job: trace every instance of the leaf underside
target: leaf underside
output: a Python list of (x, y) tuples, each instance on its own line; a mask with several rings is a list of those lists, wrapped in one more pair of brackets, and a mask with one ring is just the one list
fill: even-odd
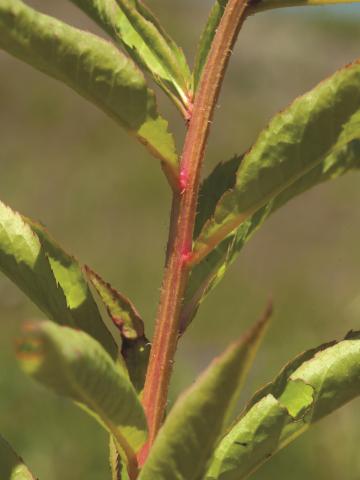
[(149, 9), (140, 2), (132, 0), (70, 0), (87, 14), (105, 31), (117, 42), (121, 45), (137, 64), (151, 74), (153, 78), (177, 104), (181, 104), (187, 109), (191, 92), (191, 74), (184, 55), (182, 51), (169, 36), (160, 25)]
[(170, 180), (174, 182), (177, 177), (177, 156), (172, 135), (168, 133), (166, 121), (158, 114), (154, 93), (147, 87), (143, 74), (133, 63), (113, 45), (97, 36), (70, 26), (49, 16), (39, 13), (26, 5), (20, 0), (0, 0), (0, 48), (53, 78), (59, 80), (96, 105), (138, 139), (157, 157), (162, 161), (164, 170)]
[(137, 451), (141, 448), (147, 438), (147, 429), (145, 415), (137, 395), (124, 369), (110, 357), (97, 341), (85, 333), (68, 327), (62, 327), (50, 322), (39, 323), (27, 325), (17, 343), (17, 355), (23, 370), (32, 377), (58, 394), (70, 398), (91, 414), (113, 437), (118, 448), (123, 452), (127, 462), (132, 462)]
[(87, 276), (99, 295), (106, 308), (110, 318), (119, 331), (122, 340), (121, 353), (127, 367), (131, 381), (136, 389), (139, 393), (143, 390), (150, 351), (150, 341), (145, 337), (144, 327), (144, 323), (132, 302), (106, 282), (96, 273), (87, 266), (85, 268)]
[(240, 341), (234, 344), (222, 355), (214, 361), (193, 386), (193, 387), (182, 395), (170, 412), (156, 440), (148, 458), (139, 476), (139, 480), (194, 480), (204, 473), (206, 465), (216, 443), (224, 428), (254, 356), (268, 323), (270, 311)]
[(360, 334), (351, 332), (343, 341), (324, 345), (301, 354), (284, 368), (275, 380), (257, 393), (246, 408), (240, 418), (217, 446), (204, 480), (241, 480), (247, 477), (278, 451), (310, 427), (311, 425), (360, 395)]
[(217, 284), (246, 242), (267, 217), (291, 199), (318, 184), (338, 177), (351, 170), (360, 169), (360, 64), (357, 62), (341, 70), (313, 90), (298, 99), (289, 107), (275, 117), (261, 134), (252, 149), (242, 158), (235, 158), (228, 162), (219, 165), (205, 182), (200, 193), (194, 250), (200, 261), (193, 269), (185, 297), (182, 315), (182, 331), (188, 325), (206, 294)]

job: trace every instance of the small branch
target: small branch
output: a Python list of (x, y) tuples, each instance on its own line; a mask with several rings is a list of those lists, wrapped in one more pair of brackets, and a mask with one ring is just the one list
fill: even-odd
[(182, 301), (189, 274), (188, 260), (191, 255), (201, 169), (214, 110), (223, 81), (231, 51), (244, 20), (247, 6), (247, 0), (229, 0), (212, 45), (207, 62), (202, 75), (198, 92), (196, 96), (182, 155), (180, 178), (181, 182), (180, 193), (174, 193), (173, 205), (176, 205), (175, 212), (177, 218), (172, 218), (168, 247), (168, 259), (164, 277), (153, 343), (144, 391), (143, 402), (149, 426), (149, 441), (139, 456), (140, 465), (144, 463), (163, 421), (167, 400), (168, 390), (179, 333), (179, 324)]

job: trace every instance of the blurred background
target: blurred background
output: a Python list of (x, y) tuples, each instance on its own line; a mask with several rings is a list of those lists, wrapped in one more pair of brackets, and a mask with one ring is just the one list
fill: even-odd
[[(0, 199), (28, 216), (41, 220), (66, 249), (91, 266), (133, 300), (146, 320), (147, 330), (151, 335), (159, 292), (168, 222), (170, 195), (158, 164), (109, 119), (70, 90), (0, 52)], [(323, 185), (295, 200), (273, 216), (251, 241), (217, 290), (209, 296), (179, 347), (171, 395), (172, 401), (224, 347), (257, 318), (270, 295), (274, 298), (275, 312), (272, 325), (246, 387), (243, 402), (259, 386), (273, 377), (285, 362), (300, 352), (323, 342), (344, 336), (349, 329), (359, 328), (360, 306), (360, 255), (359, 174), (351, 174), (331, 184)], [(273, 114), (341, 66), (360, 56), (360, 6), (281, 10), (248, 19), (241, 34), (218, 106), (204, 173), (216, 163), (248, 148)], [(0, 281), (0, 431), (23, 456), (41, 480), (101, 480), (109, 478), (107, 459), (107, 436), (95, 422), (67, 401), (56, 397), (20, 373), (13, 352), (14, 341), (24, 320), (40, 318), (42, 314), (1, 274)], [(355, 401), (318, 425), (278, 455), (253, 476), (254, 480), (277, 479), (358, 480), (360, 476), (360, 430), (359, 401)], [(148, 0), (149, 4), (192, 60), (198, 39), (211, 4), (209, 0)], [(64, 0), (34, 0), (29, 3), (72, 24), (97, 32), (96, 28), (74, 7)], [(170, 118), (180, 146), (184, 132), (182, 123), (172, 106), (159, 94), (160, 110)]]

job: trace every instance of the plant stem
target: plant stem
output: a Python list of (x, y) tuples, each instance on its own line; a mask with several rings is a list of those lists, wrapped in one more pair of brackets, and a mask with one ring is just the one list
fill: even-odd
[(180, 178), (181, 185), (180, 192), (174, 192), (172, 216), (176, 216), (169, 236), (167, 264), (165, 270), (151, 355), (145, 383), (143, 401), (149, 428), (149, 440), (139, 456), (140, 465), (144, 463), (163, 421), (167, 402), (168, 390), (179, 333), (179, 320), (182, 301), (190, 270), (188, 264), (192, 251), (192, 241), (196, 212), (201, 169), (214, 110), (223, 81), (231, 51), (245, 17), (246, 8), (248, 4), (247, 0), (229, 0), (212, 45), (196, 96), (182, 155)]

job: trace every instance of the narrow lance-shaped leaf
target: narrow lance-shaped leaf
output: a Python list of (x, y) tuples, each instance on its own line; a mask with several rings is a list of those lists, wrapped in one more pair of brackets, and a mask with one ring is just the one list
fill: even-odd
[(339, 408), (351, 400), (360, 395), (360, 333), (350, 333), (342, 342), (325, 345), (301, 355), (283, 369), (279, 376), (273, 382), (257, 393), (234, 426), (218, 445), (204, 480), (241, 480), (247, 477), (278, 451), (306, 430), (315, 422)]
[(58, 284), (53, 273), (46, 252), (37, 236), (19, 214), (0, 202), (0, 270), (8, 277), (50, 318), (59, 323), (75, 326), (75, 322), (67, 305), (66, 299), (62, 289)]
[(35, 480), (35, 477), (31, 473), (28, 468), (24, 463), (22, 459), (17, 455), (6, 441), (0, 436), (0, 476), (1, 480)]
[[(233, 233), (222, 242), (192, 270), (185, 297), (182, 315), (182, 331), (190, 323), (200, 303), (211, 290), (217, 285), (246, 243), (269, 216), (294, 197), (323, 182), (337, 178), (346, 173), (360, 168), (360, 140), (353, 140), (342, 149), (335, 152), (269, 202), (247, 220)], [(221, 165), (220, 163), (204, 183), (200, 195), (195, 233), (198, 234), (205, 223), (213, 214), (219, 199), (227, 191), (234, 187), (236, 180), (236, 174), (241, 162), (241, 158), (237, 157)]]
[(159, 24), (148, 8), (138, 1), (132, 0), (70, 0), (85, 12), (102, 28), (113, 38), (122, 45), (137, 64), (147, 70), (153, 78), (177, 104), (187, 108), (191, 97), (191, 74), (183, 52), (169, 36)]
[[(284, 191), (292, 193), (291, 186), (298, 186), (302, 178), (313, 178), (311, 171), (317, 171), (315, 167), (322, 163), (324, 159), (339, 157), (346, 166), (347, 161), (346, 154), (350, 155), (354, 169), (358, 164), (354, 156), (359, 136), (359, 92), (358, 87), (360, 67), (358, 62), (341, 71), (309, 93), (295, 101), (291, 107), (275, 117), (266, 131), (262, 133), (255, 145), (244, 158), (237, 172), (237, 177), (233, 188), (226, 191), (214, 209), (214, 215), (205, 224), (197, 244), (200, 250), (202, 240), (210, 230), (218, 232), (207, 240), (215, 244), (224, 231), (233, 228), (230, 224), (243, 223), (251, 216), (251, 210), (258, 211), (263, 201), (265, 205)], [(224, 219), (223, 225), (217, 222), (223, 215)], [(350, 99), (354, 99), (351, 106)], [(205, 245), (204, 250), (209, 250)]]
[[(45, 232), (42, 228), (19, 214), (0, 202), (0, 270), (24, 292), (44, 313), (47, 317), (59, 324), (81, 328), (99, 341), (114, 359), (117, 354), (117, 348), (114, 341), (102, 320), (96, 305), (81, 273), (80, 268), (76, 260), (65, 253)], [(37, 234), (41, 234), (41, 242)]]
[(297, 99), (290, 107), (274, 117), (266, 130), (261, 133), (256, 143), (244, 158), (238, 170), (234, 188), (225, 193), (218, 203), (211, 219), (207, 221), (195, 243), (194, 248), (193, 264), (197, 263), (209, 253), (225, 238), (270, 201), (304, 176), (328, 157), (344, 150), (348, 145), (360, 138), (360, 63), (356, 62), (339, 71), (307, 94)]
[(139, 480), (196, 480), (203, 474), (212, 451), (225, 426), (231, 408), (248, 370), (268, 321), (267, 314), (242, 340), (232, 345), (223, 355), (216, 359), (192, 387), (177, 402), (171, 411), (158, 435), (147, 460), (139, 476)]
[(45, 322), (35, 325), (31, 325), (24, 329), (23, 336), (19, 339), (17, 347), (17, 354), (22, 367), (28, 374), (60, 395), (70, 398), (91, 413), (113, 436), (118, 448), (126, 456), (128, 468), (130, 472), (137, 468), (135, 454), (145, 442), (147, 434), (147, 429), (145, 415), (135, 390), (121, 367), (115, 363), (98, 342), (84, 332), (74, 330), (67, 327), (61, 327), (49, 322)]
[(126, 364), (132, 382), (138, 392), (143, 390), (150, 351), (150, 343), (145, 335), (143, 321), (136, 309), (129, 299), (122, 295), (86, 265), (85, 270), (90, 281), (98, 293), (105, 306), (112, 321), (119, 331), (121, 336), (122, 342), (121, 352)]
[(211, 10), (205, 27), (200, 39), (195, 62), (194, 75), (194, 87), (195, 92), (199, 84), (202, 72), (204, 68), (211, 46), (213, 40), (227, 4), (229, 0), (216, 0)]
[(167, 122), (158, 115), (154, 93), (147, 88), (144, 76), (133, 63), (110, 43), (93, 34), (77, 29), (51, 17), (39, 13), (27, 6), (20, 0), (0, 0), (0, 48), (31, 65), (50, 76), (61, 81), (95, 104), (137, 138), (157, 157), (162, 161), (164, 171), (173, 183), (177, 177), (177, 159), (173, 137), (167, 132)]
[(55, 240), (51, 236), (44, 226), (28, 218), (23, 217), (26, 222), (38, 236), (49, 260), (52, 270), (57, 281), (65, 295), (67, 303), (77, 327), (86, 332), (99, 341), (114, 359), (117, 354), (117, 347), (110, 333), (103, 322), (101, 315), (86, 280), (79, 262), (72, 256), (65, 252)]
[(359, 3), (355, 0), (251, 0), (250, 3), (249, 13), (251, 14), (259, 12), (273, 9), (278, 8), (288, 7), (311, 6), (321, 6), (338, 4), (342, 4)]

